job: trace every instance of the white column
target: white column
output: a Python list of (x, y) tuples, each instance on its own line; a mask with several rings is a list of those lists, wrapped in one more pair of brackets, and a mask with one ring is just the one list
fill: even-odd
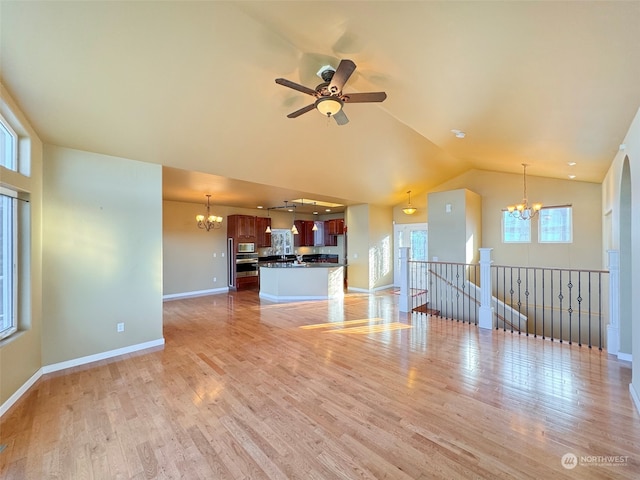
[(409, 287), (409, 268), (408, 264), (409, 258), (409, 247), (399, 247), (400, 259), (400, 288), (399, 311), (402, 312), (410, 312), (412, 307), (411, 302), (411, 297)]
[(480, 285), (481, 289), (480, 294), (481, 304), (479, 308), (479, 318), (478, 325), (480, 328), (491, 329), (493, 328), (493, 314), (492, 299), (491, 276), (491, 263), (492, 265), (491, 254), (492, 248), (480, 248)]
[(616, 250), (608, 250), (609, 276), (609, 323), (607, 326), (607, 350), (609, 354), (618, 355), (620, 344), (620, 253)]

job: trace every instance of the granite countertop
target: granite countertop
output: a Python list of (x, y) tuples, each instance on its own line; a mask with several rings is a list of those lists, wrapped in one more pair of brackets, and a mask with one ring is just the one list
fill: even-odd
[[(327, 263), (335, 265), (339, 257), (337, 254), (304, 254), (302, 257), (304, 263)], [(268, 263), (293, 263), (296, 259), (296, 255), (290, 254), (284, 257), (281, 255), (275, 255), (258, 257), (259, 265), (263, 266)], [(326, 262), (329, 260), (333, 260), (335, 262)]]
[(321, 263), (323, 262), (315, 263), (313, 262), (300, 264), (292, 262), (284, 262), (266, 262), (260, 263), (260, 267), (271, 268), (332, 268), (343, 267), (345, 264), (333, 263)]

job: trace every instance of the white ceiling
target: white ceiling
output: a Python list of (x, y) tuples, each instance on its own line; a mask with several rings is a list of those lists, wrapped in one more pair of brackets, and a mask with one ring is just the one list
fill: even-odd
[[(578, 181), (601, 182), (640, 104), (640, 2), (325, 2), (183, 2), (0, 2), (0, 77), (44, 142), (165, 165), (164, 198), (200, 202), (211, 192), (213, 202), (236, 206), (275, 205), (298, 196), (341, 203), (391, 205), (406, 202), (406, 191), (423, 192), (471, 168), (521, 173), (521, 163), (529, 163), (528, 175), (564, 178), (572, 172)], [(313, 88), (321, 81), (315, 74), (325, 64), (336, 66), (342, 58), (352, 59), (359, 67), (345, 86), (344, 92), (387, 91), (385, 103), (346, 105), (350, 124), (340, 127), (313, 111), (291, 120), (285, 115), (312, 102), (312, 97), (274, 83), (279, 76)], [(463, 140), (453, 136), (452, 128), (467, 132)]]

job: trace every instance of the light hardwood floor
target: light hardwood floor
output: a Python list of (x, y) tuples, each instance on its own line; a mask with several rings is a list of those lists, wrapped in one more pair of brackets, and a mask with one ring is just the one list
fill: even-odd
[[(281, 304), (260, 301), (254, 291), (167, 302), (164, 306), (165, 347), (43, 376), (0, 422), (0, 443), (8, 445), (0, 455), (1, 479), (118, 479), (173, 478), (196, 479), (306, 479), (629, 478), (640, 478), (640, 418), (630, 399), (631, 366), (600, 351), (497, 331), (481, 331), (477, 327), (423, 315), (405, 315), (397, 312), (397, 297), (390, 291), (377, 294), (348, 294), (343, 302), (328, 301)], [(570, 452), (583, 461), (572, 469), (564, 468), (560, 459)], [(618, 456), (618, 465), (598, 456)]]

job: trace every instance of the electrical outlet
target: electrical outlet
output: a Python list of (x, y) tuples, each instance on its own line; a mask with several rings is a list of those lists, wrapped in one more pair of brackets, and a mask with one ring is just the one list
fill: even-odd
[(223, 251), (221, 254), (221, 257), (224, 257), (225, 255)]
[(215, 258), (217, 257), (217, 253), (214, 252), (213, 255), (214, 259)]
[(125, 324), (122, 322), (117, 324), (117, 332), (120, 333), (124, 332), (125, 328)]
[(217, 277), (213, 277), (213, 281), (214, 283), (217, 282)]

